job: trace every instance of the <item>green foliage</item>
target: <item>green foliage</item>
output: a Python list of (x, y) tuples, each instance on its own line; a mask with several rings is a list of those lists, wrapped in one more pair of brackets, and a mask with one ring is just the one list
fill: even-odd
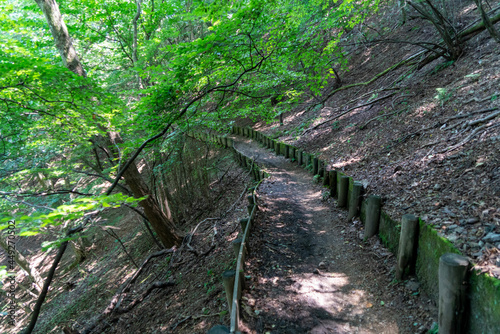
[(441, 107), (445, 106), (443, 105), (452, 98), (455, 91), (456, 90), (449, 90), (445, 88), (436, 88), (437, 93), (438, 93), (434, 98), (441, 102)]
[[(90, 213), (112, 207), (116, 208), (125, 203), (135, 206), (139, 202), (146, 198), (135, 198), (126, 196), (121, 193), (117, 193), (108, 196), (104, 195), (92, 197), (75, 199), (72, 203), (61, 205), (47, 213), (41, 212), (36, 212), (30, 215), (19, 214), (17, 215), (9, 215), (2, 213), (0, 217), (0, 231), (8, 227), (8, 221), (15, 220), (17, 228), (20, 228), (18, 236), (30, 236), (42, 233), (45, 228), (49, 226), (57, 226), (69, 221), (78, 222)], [(71, 238), (65, 238), (50, 243), (46, 243), (43, 247), (44, 250), (58, 245), (67, 240), (71, 240)]]
[[(123, 0), (60, 0), (58, 4), (76, 50), (88, 76), (81, 77), (66, 69), (56, 48), (48, 25), (42, 12), (33, 0), (0, 0), (0, 116), (2, 120), (0, 127), (0, 229), (8, 219), (16, 219), (20, 236), (29, 236), (54, 228), (58, 230), (77, 225), (91, 213), (126, 203), (134, 204), (141, 200), (118, 194), (102, 196), (129, 156), (143, 144), (144, 150), (135, 161), (142, 161), (152, 177), (147, 184), (152, 189), (168, 188), (181, 199), (186, 199), (184, 189), (189, 185), (203, 185), (207, 192), (210, 176), (217, 176), (222, 160), (204, 162), (205, 152), (192, 153), (181, 139), (186, 132), (208, 129), (227, 131), (236, 117), (269, 120), (293, 107), (306, 95), (319, 95), (335, 77), (335, 70), (347, 70), (347, 59), (339, 43), (346, 40), (347, 33), (377, 9), (379, 1), (281, 0), (208, 1), (155, 0), (142, 2), (138, 19), (136, 3)], [(154, 136), (162, 139), (144, 146), (143, 142)], [(183, 211), (184, 200), (173, 200), (176, 205)], [(60, 245), (60, 240), (45, 244), (45, 248)], [(166, 195), (152, 190), (156, 198), (163, 199)], [(119, 133), (123, 141), (114, 140), (113, 133)], [(135, 21), (137, 25), (136, 40), (133, 33)], [(196, 174), (191, 168), (202, 166)]]

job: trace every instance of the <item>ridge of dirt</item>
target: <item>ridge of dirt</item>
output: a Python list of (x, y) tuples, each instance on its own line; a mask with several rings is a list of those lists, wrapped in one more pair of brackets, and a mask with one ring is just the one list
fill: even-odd
[[(476, 269), (500, 278), (500, 117), (498, 113), (500, 106), (500, 58), (499, 45), (484, 31), (468, 41), (461, 59), (453, 63), (438, 59), (418, 70), (402, 66), (369, 85), (344, 90), (337, 93), (320, 108), (314, 108), (314, 98), (284, 115), (284, 125), (239, 120), (238, 124), (251, 126), (267, 135), (315, 154), (325, 161), (328, 169), (338, 169), (367, 185), (365, 195), (378, 194), (384, 198), (384, 210), (394, 219), (399, 220), (406, 212), (419, 216), (473, 260)], [(420, 48), (414, 45), (380, 43), (376, 45), (359, 43), (346, 49), (350, 57), (349, 70), (341, 73), (345, 85), (367, 81), (396, 63), (418, 52)], [(412, 20), (395, 29), (393, 19), (398, 12), (386, 8), (366, 23), (378, 25), (379, 39), (433, 41), (436, 37), (433, 27), (422, 20)], [(471, 6), (455, 8), (464, 26), (478, 17)], [(352, 108), (349, 113), (305, 133), (308, 129)], [(393, 93), (395, 94), (374, 104), (362, 105)], [(324, 94), (332, 89), (326, 88)], [(382, 91), (389, 88), (396, 90)]]
[(251, 277), (243, 294), (242, 301), (243, 318), (245, 322), (244, 333), (285, 333), (290, 334), (311, 333), (424, 333), (432, 328), (437, 318), (437, 311), (433, 302), (419, 291), (419, 283), (413, 280), (402, 283), (393, 282), (395, 257), (374, 238), (367, 242), (363, 242), (359, 221), (347, 222), (346, 211), (334, 208), (333, 201), (323, 187), (313, 182), (313, 178), (302, 168), (260, 147), (254, 141), (238, 139), (234, 146), (247, 155), (254, 157), (259, 165), (264, 166), (270, 177), (259, 186), (258, 199), (259, 209), (249, 242), (249, 256), (246, 264), (247, 272)]

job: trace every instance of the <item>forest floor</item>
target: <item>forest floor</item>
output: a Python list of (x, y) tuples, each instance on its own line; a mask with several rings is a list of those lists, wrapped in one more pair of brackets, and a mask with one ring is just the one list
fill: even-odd
[(244, 142), (239, 137), (235, 148), (251, 157), (271, 175), (260, 186), (258, 192), (259, 209), (249, 242), (249, 254), (246, 273), (250, 275), (242, 300), (243, 316), (246, 328), (239, 328), (248, 333), (286, 333), (290, 334), (309, 333), (422, 333), (430, 330), (437, 318), (437, 311), (431, 300), (420, 292), (418, 282), (412, 280), (396, 283), (394, 277), (395, 257), (375, 238), (364, 243), (359, 233), (360, 221), (348, 222), (346, 211), (337, 208), (325, 188), (314, 182), (310, 173), (294, 164), (249, 140)]

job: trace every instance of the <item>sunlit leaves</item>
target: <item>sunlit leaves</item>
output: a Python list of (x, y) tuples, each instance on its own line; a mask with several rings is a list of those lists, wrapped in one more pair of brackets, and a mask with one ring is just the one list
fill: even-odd
[(70, 221), (74, 222), (72, 225), (97, 212), (107, 208), (117, 208), (124, 204), (135, 206), (146, 198), (135, 198), (123, 195), (122, 193), (117, 193), (108, 196), (104, 195), (92, 197), (86, 197), (78, 198), (67, 204), (60, 205), (56, 208), (48, 213), (36, 212), (30, 215), (7, 215), (4, 213), (0, 220), (0, 231), (8, 227), (8, 221), (15, 220), (17, 228), (20, 228), (19, 236), (32, 236), (43, 232), (46, 227), (53, 226), (57, 226)]

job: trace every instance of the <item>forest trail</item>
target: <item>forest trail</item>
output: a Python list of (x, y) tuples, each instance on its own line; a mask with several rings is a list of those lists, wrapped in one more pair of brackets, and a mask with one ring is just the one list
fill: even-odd
[(259, 187), (259, 209), (250, 240), (246, 274), (251, 275), (242, 299), (243, 321), (248, 328), (242, 328), (243, 332), (254, 333), (378, 333), (423, 333), (430, 329), (437, 316), (435, 308), (429, 300), (418, 293), (418, 282), (409, 281), (405, 284), (393, 284), (395, 258), (375, 240), (365, 243), (359, 238), (360, 223), (353, 222), (347, 223), (347, 212), (336, 208), (333, 199), (327, 197), (327, 189), (314, 182), (312, 177), (306, 170), (247, 139), (238, 137), (235, 142), (235, 148), (256, 160), (271, 175)]

